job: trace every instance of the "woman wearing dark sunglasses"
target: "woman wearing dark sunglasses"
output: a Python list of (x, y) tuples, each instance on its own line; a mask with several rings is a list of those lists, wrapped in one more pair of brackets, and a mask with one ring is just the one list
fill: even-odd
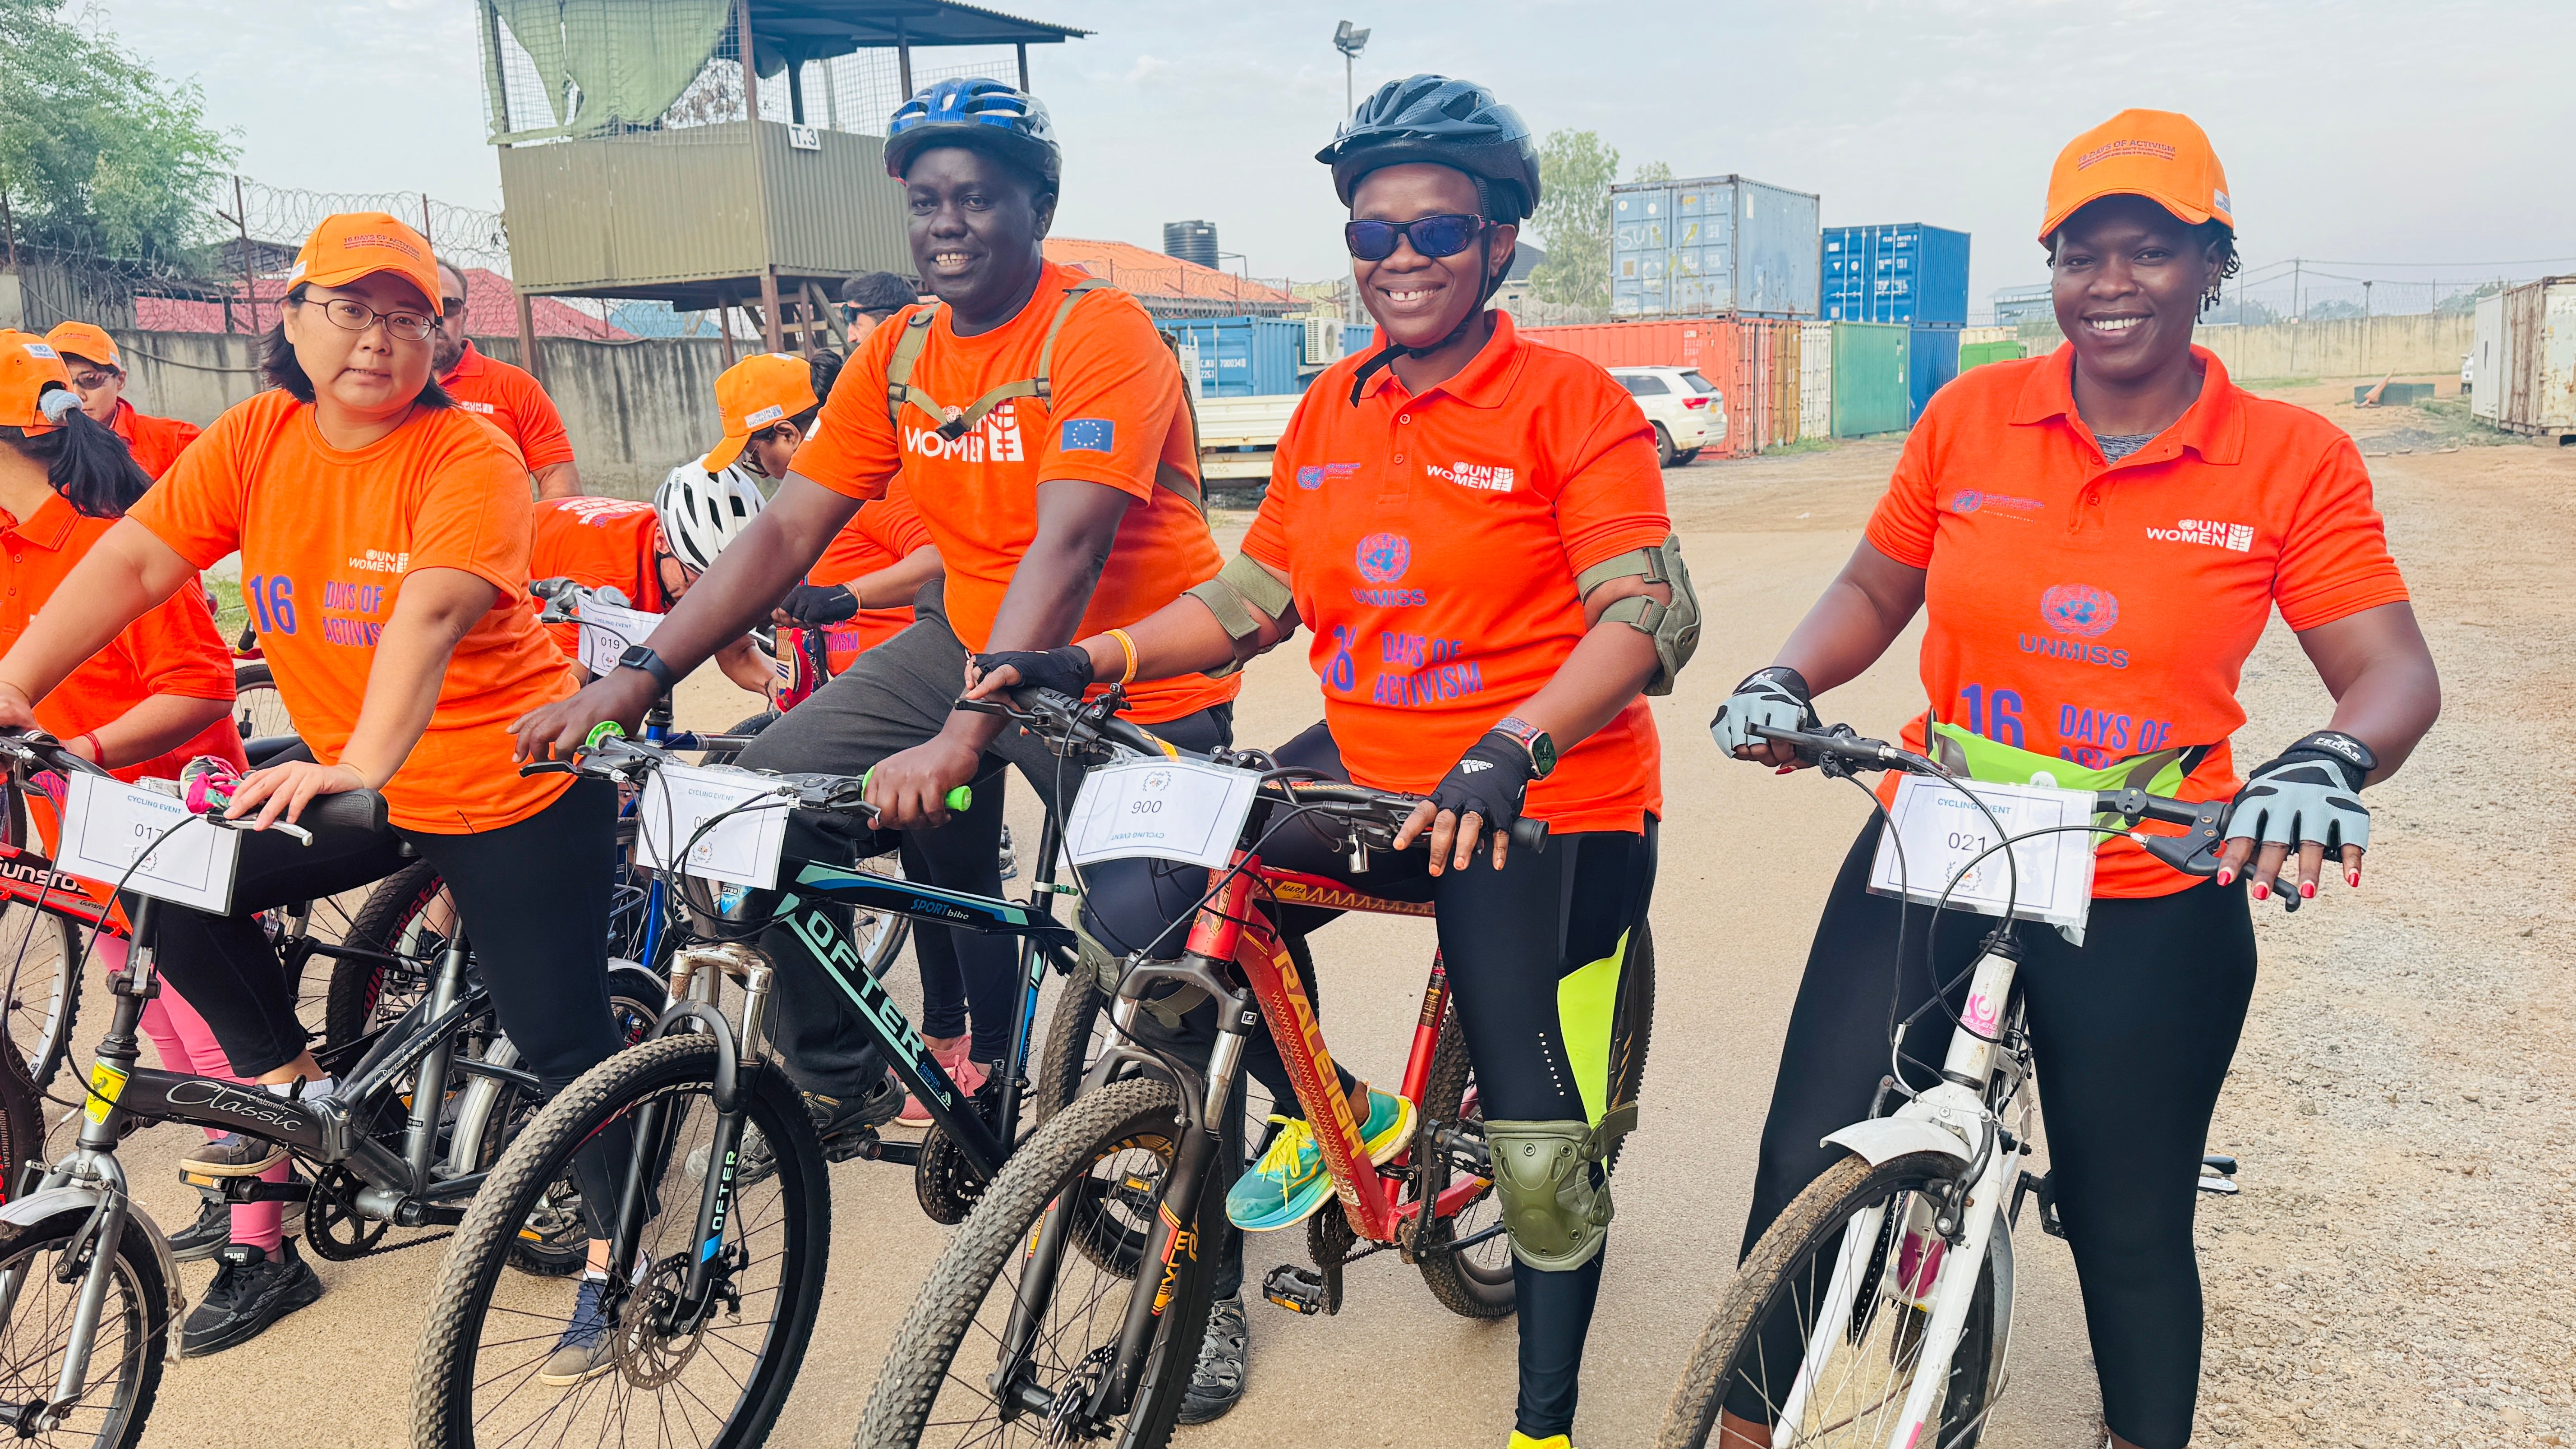
[[(1293, 821), (1269, 837), (1264, 860), (1435, 906), (1512, 1246), (1521, 1347), (1514, 1449), (1567, 1449), (1583, 1345), (1599, 1288), (1610, 1205), (1604, 1164), (1635, 1109), (1610, 1097), (1609, 1042), (1631, 995), (1655, 864), (1660, 748), (1642, 693), (1666, 691), (1697, 640), (1697, 610), (1673, 540), (1648, 423), (1599, 367), (1517, 336), (1509, 316), (1486, 308), (1540, 187), (1530, 133), (1516, 113), (1471, 81), (1418, 75), (1378, 91), (1321, 154), (1351, 215), (1345, 236), (1380, 345), (1335, 366), (1310, 388), (1277, 451), (1272, 482), (1239, 556), (1216, 578), (1137, 624), (1049, 652), (982, 656), (978, 696), (1022, 680), (1076, 690), (1095, 679), (1149, 679), (1231, 669), (1309, 626), (1326, 718), (1274, 754), (1280, 763), (1428, 798), (1405, 825), (1399, 847), (1428, 836), (1429, 852), (1377, 853), (1359, 873), (1337, 839)], [(1302, 1222), (1331, 1201), (1332, 1183), (1307, 1123), (1282, 1120), (1258, 1163), (1228, 1194), (1237, 1226), (1267, 1231)], [(1388, 1161), (1411, 1140), (1411, 1105), (1341, 1075), (1373, 1158)], [(1261, 1039), (1248, 1052), (1250, 1069), (1284, 1106), (1295, 1098), (1274, 1046)], [(1524, 813), (1552, 827), (1544, 853), (1508, 849), (1508, 830)], [(1303, 909), (1282, 926), (1310, 930), (1331, 915)], [(1214, 1008), (1204, 1005), (1184, 1026), (1210, 1035)]]

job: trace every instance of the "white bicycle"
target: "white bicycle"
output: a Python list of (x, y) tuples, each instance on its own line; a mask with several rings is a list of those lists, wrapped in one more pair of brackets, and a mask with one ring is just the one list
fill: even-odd
[[(2037, 1196), (2043, 1229), (2062, 1237), (2047, 1179), (2021, 1171), (2018, 1159), (2031, 1150), (2031, 1057), (2020, 998), (2014, 992), (2022, 925), (2007, 915), (1982, 943), (1960, 998), (1945, 990), (1931, 1005), (1958, 1013), (1939, 1082), (1916, 1093), (1889, 1076), (1869, 1117), (1824, 1139), (1848, 1153), (1792, 1200), (1745, 1259), (1696, 1348), (1666, 1414), (1658, 1449), (1747, 1449), (1765, 1442), (1780, 1449), (1972, 1449), (2005, 1385), (2014, 1285), (2012, 1234), (2026, 1196)], [(2230, 802), (2187, 803), (2133, 789), (2097, 793), (2093, 825), (2107, 835), (2148, 818), (2188, 827), (2181, 836), (2132, 834), (2155, 857), (2194, 875), (2213, 874)], [(1862, 768), (1941, 776), (1976, 799), (1972, 788), (1923, 757), (1837, 727), (1826, 733), (1758, 729), (1841, 779)], [(2204, 1158), (2202, 1189), (2232, 1194), (2233, 1159)], [(1747, 1424), (1769, 1423), (1768, 1441), (1721, 1427), (1720, 1410)], [(2038, 831), (2010, 837), (1998, 826), (1985, 858)], [(1892, 1114), (1878, 1115), (1891, 1092), (1908, 1098)]]

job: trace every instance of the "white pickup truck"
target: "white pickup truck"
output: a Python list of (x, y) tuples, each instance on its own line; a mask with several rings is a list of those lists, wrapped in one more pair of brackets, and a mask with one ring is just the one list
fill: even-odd
[(1200, 399), (1195, 406), (1205, 487), (1210, 491), (1256, 488), (1270, 479), (1274, 451), (1302, 398), (1301, 393)]

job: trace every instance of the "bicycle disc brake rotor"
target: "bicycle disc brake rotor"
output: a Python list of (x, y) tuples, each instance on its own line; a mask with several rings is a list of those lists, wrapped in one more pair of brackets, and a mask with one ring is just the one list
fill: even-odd
[(319, 1256), (331, 1261), (352, 1261), (376, 1250), (392, 1225), (387, 1220), (366, 1218), (357, 1212), (354, 1200), (364, 1183), (344, 1167), (335, 1165), (322, 1169), (311, 1187), (307, 1206), (306, 1241)]
[[(616, 1359), (619, 1374), (634, 1387), (654, 1390), (676, 1379), (695, 1358), (715, 1309), (713, 1304), (683, 1331), (673, 1331), (683, 1308), (683, 1296), (689, 1265), (686, 1256), (673, 1255), (658, 1262), (621, 1307), (618, 1317)], [(717, 1272), (728, 1275), (732, 1266), (729, 1255), (719, 1260)], [(711, 1297), (724, 1297), (722, 1284), (711, 1287)]]

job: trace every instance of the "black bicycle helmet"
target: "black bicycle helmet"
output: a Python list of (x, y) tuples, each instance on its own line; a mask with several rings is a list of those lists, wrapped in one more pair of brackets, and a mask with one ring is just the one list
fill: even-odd
[(1331, 167), (1338, 196), (1347, 207), (1360, 180), (1371, 171), (1405, 162), (1430, 162), (1458, 169), (1476, 180), (1488, 219), (1515, 224), (1530, 215), (1540, 197), (1540, 172), (1531, 130), (1516, 111), (1475, 81), (1420, 74), (1384, 85), (1360, 105), (1332, 142), (1315, 156)]
[(986, 77), (938, 81), (907, 100), (890, 119), (884, 157), (888, 175), (901, 180), (914, 156), (935, 145), (959, 145), (985, 150), (1038, 176), (1050, 192), (1060, 184), (1060, 158), (1047, 108), (1039, 99), (1004, 82)]

